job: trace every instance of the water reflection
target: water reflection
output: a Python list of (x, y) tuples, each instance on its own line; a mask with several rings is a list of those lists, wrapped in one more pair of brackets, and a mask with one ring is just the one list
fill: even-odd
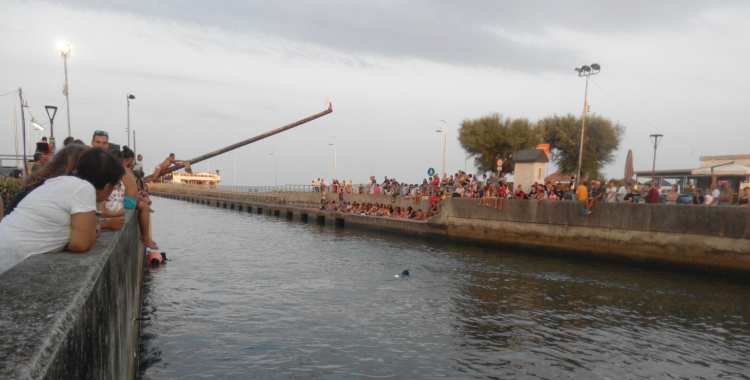
[[(279, 219), (161, 199), (156, 201), (156, 235), (172, 261), (159, 272), (147, 275), (142, 364), (142, 378), (388, 378), (623, 378), (666, 377), (745, 378), (750, 371), (750, 326), (748, 286), (709, 278), (547, 256), (531, 255), (348, 230), (293, 223)], [(393, 277), (408, 267), (413, 275), (406, 280)]]

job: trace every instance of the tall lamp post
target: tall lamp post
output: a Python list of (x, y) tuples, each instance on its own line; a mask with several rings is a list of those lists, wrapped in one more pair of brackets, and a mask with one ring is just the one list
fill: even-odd
[(68, 42), (61, 42), (58, 46), (58, 50), (60, 54), (63, 59), (64, 67), (64, 83), (63, 94), (65, 95), (66, 103), (66, 112), (67, 120), (68, 136), (72, 136), (70, 118), (69, 92), (68, 71), (68, 59), (72, 50), (72, 45)]
[(332, 180), (336, 178), (337, 162), (337, 152), (335, 143), (329, 143), (328, 145), (332, 147), (333, 151), (333, 176)]
[(27, 137), (26, 131), (25, 112), (24, 108), (26, 107), (23, 97), (23, 93), (22, 88), (19, 88), (18, 91), (20, 105), (22, 125), (23, 152), (23, 171), (25, 178), (29, 175), (28, 171), (27, 162), (27, 152), (26, 135)]
[(133, 94), (127, 94), (126, 96), (127, 112), (127, 120), (126, 125), (127, 141), (128, 147), (131, 147), (130, 141), (130, 135), (131, 137), (130, 130), (130, 102), (136, 98)]
[(45, 105), (45, 110), (50, 122), (50, 137), (49, 142), (53, 149), (52, 154), (56, 150), (56, 146), (54, 134), (54, 126), (53, 122), (57, 112), (58, 107), (53, 105)]
[(446, 134), (447, 122), (444, 120), (440, 120), (443, 126), (435, 131), (442, 134), (442, 176), (444, 179), (447, 175), (446, 166), (447, 139)]
[(588, 112), (589, 105), (588, 104), (588, 93), (589, 79), (591, 75), (595, 75), (599, 73), (601, 68), (599, 64), (594, 63), (590, 65), (584, 65), (575, 69), (579, 77), (585, 77), (586, 79), (585, 85), (584, 102), (582, 116), (582, 123), (580, 137), (579, 155), (578, 160), (576, 180), (577, 184), (581, 183), (582, 162), (584, 141), (586, 117)]
[(652, 167), (652, 187), (655, 181), (655, 171), (656, 153), (659, 139), (663, 137), (663, 135), (661, 134), (651, 134), (650, 137), (653, 140), (654, 148)]

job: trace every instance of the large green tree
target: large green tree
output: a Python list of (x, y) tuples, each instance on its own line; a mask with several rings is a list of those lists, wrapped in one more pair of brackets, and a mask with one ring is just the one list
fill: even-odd
[(541, 141), (542, 133), (527, 119), (518, 119), (504, 118), (499, 114), (492, 114), (476, 119), (468, 119), (463, 121), (459, 133), (459, 141), (464, 149), (474, 158), (475, 165), (483, 172), (496, 170), (496, 159), (503, 159), (503, 172), (513, 172), (512, 152), (535, 146)]
[[(581, 123), (581, 119), (571, 115), (547, 117), (535, 123), (523, 118), (518, 119), (504, 118), (498, 114), (492, 114), (475, 119), (464, 120), (459, 131), (459, 141), (464, 149), (473, 157), (476, 165), (483, 172), (496, 170), (496, 159), (504, 159), (503, 172), (513, 172), (512, 154), (519, 150), (531, 148), (542, 142), (550, 143), (552, 159), (564, 173), (576, 173), (578, 159)], [(622, 127), (601, 116), (593, 115), (587, 117), (582, 170), (584, 176), (591, 178), (598, 178), (602, 167), (613, 160), (615, 152), (619, 145), (623, 131)]]
[[(584, 146), (582, 166), (582, 177), (597, 178), (601, 176), (600, 170), (606, 165), (612, 162), (614, 158), (614, 153), (618, 147), (624, 130), (622, 126), (616, 124), (605, 118), (598, 115), (589, 115), (586, 120), (586, 127), (584, 137)], [(571, 115), (559, 116), (555, 115), (541, 120), (537, 124), (545, 142), (551, 144), (552, 159), (563, 173), (575, 173), (577, 169), (580, 145), (581, 119)]]

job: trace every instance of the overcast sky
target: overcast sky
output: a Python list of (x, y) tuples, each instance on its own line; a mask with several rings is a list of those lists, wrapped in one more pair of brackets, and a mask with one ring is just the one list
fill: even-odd
[[(362, 182), (370, 175), (419, 181), (430, 166), (440, 170), (441, 138), (435, 131), (445, 119), (448, 129), (448, 163), (450, 171), (465, 168), (465, 156), (456, 138), (461, 120), (496, 113), (535, 120), (553, 114), (581, 113), (584, 84), (572, 68), (597, 61), (603, 71), (592, 79), (590, 94), (591, 111), (623, 124), (627, 129), (615, 162), (604, 170), (609, 177), (621, 177), (628, 148), (634, 151), (636, 169), (650, 169), (652, 150), (648, 135), (657, 132), (665, 135), (658, 154), (658, 168), (696, 168), (699, 155), (750, 153), (750, 127), (746, 113), (750, 88), (747, 70), (750, 65), (750, 1), (464, 1), (197, 1), (159, 0), (34, 2), (0, 0), (0, 95), (22, 85), (33, 116), (44, 121), (44, 104), (64, 105), (62, 61), (54, 48), (59, 40), (70, 40), (75, 45), (69, 66), (72, 134), (88, 142), (94, 129), (107, 129), (117, 143), (125, 142), (125, 94), (134, 93), (132, 125), (149, 168), (171, 151), (187, 159), (254, 135), (324, 109), (328, 99), (334, 102), (335, 112), (325, 118), (217, 158), (197, 168), (222, 169), (224, 184), (274, 184), (275, 166), (279, 183), (308, 183), (312, 177), (333, 175), (333, 146), (337, 153), (336, 177)], [(0, 96), (0, 154), (15, 152), (12, 120), (18, 97)], [(65, 112), (56, 118), (56, 136), (66, 135)]]

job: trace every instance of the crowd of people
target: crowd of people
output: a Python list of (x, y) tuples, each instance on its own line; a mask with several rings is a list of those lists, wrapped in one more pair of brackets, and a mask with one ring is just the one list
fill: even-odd
[(334, 200), (330, 201), (323, 200), (321, 206), (322, 210), (365, 216), (371, 216), (392, 218), (416, 220), (425, 220), (435, 215), (438, 211), (437, 204), (432, 205), (426, 212), (416, 205), (415, 207), (409, 206), (404, 207), (378, 203), (368, 203), (338, 201)]
[(0, 220), (0, 274), (32, 255), (65, 250), (72, 252), (86, 252), (94, 245), (102, 230), (120, 230), (124, 224), (125, 210), (136, 210), (143, 246), (152, 249), (159, 249), (151, 234), (151, 203), (145, 183), (158, 177), (173, 165), (185, 166), (172, 154), (159, 164), (151, 176), (144, 176), (142, 161), (143, 157), (128, 147), (110, 146), (108, 132), (96, 130), (89, 146), (71, 137), (66, 138), (62, 148), (55, 152), (55, 146), (43, 140), (47, 147), (40, 146), (40, 153), (29, 170), (30, 174), (23, 179), (23, 189), (3, 208)]
[(527, 189), (520, 185), (514, 185), (501, 178), (485, 175), (479, 176), (460, 171), (454, 174), (442, 176), (434, 175), (424, 179), (421, 184), (405, 183), (392, 178), (385, 177), (381, 183), (371, 176), (367, 183), (354, 185), (350, 180), (340, 181), (334, 178), (329, 184), (324, 178), (317, 178), (312, 181), (312, 189), (316, 192), (340, 194), (339, 202), (333, 205), (329, 204), (324, 207), (347, 211), (355, 206), (358, 214), (381, 216), (397, 215), (403, 214), (390, 206), (382, 204), (344, 204), (343, 194), (361, 194), (378, 195), (415, 200), (417, 204), (424, 199), (430, 199), (431, 208), (437, 210), (440, 201), (447, 198), (504, 199), (562, 201), (575, 201), (581, 205), (582, 213), (586, 215), (590, 214), (597, 203), (643, 203), (686, 204), (712, 206), (735, 205), (750, 208), (750, 187), (746, 187), (736, 198), (727, 182), (714, 185), (709, 189), (688, 188), (681, 191), (676, 184), (664, 189), (658, 185), (642, 184), (632, 181), (623, 181), (611, 180), (607, 182), (596, 180), (584, 180), (577, 184), (574, 177), (564, 182), (534, 183)]

